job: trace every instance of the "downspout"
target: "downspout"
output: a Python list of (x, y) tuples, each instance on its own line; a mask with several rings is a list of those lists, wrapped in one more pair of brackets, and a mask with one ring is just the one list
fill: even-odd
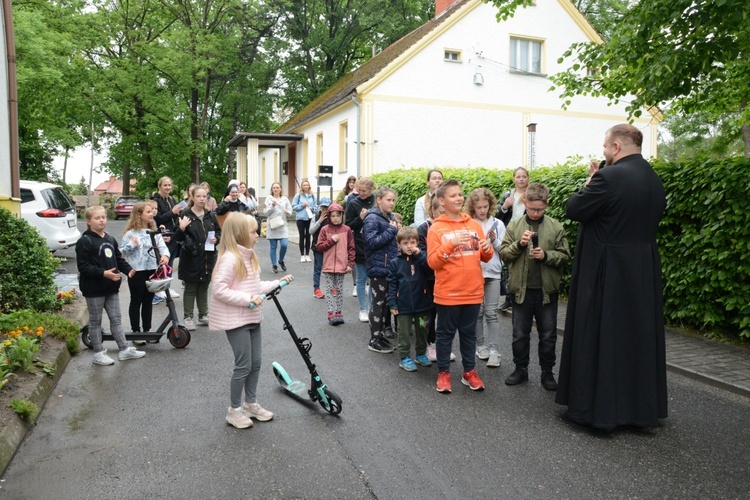
[(11, 190), (11, 196), (15, 198), (20, 198), (20, 192), (19, 147), (18, 124), (18, 111), (17, 104), (18, 100), (17, 89), (16, 58), (12, 14), (12, 9), (11, 0), (2, 0), (5, 33), (4, 34), (7, 53), (8, 91), (10, 154), (11, 163), (10, 168)]
[(356, 175), (358, 179), (360, 176), (360, 151), (361, 147), (360, 138), (360, 115), (361, 117), (360, 105), (357, 101), (355, 96), (350, 97), (357, 109), (356, 116), (356, 124), (357, 128), (356, 139)]

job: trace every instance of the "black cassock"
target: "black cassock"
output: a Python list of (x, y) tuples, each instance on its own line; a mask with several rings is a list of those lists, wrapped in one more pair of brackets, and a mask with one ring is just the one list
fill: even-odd
[(587, 186), (568, 200), (565, 213), (570, 219), (580, 222), (576, 246), (563, 343), (556, 402), (568, 406), (567, 416), (574, 422), (599, 428), (610, 429), (623, 425), (652, 427), (658, 425), (658, 419), (667, 417), (666, 367), (661, 267), (656, 238), (659, 223), (664, 214), (666, 199), (662, 182), (649, 163), (638, 153), (623, 158), (595, 174)]

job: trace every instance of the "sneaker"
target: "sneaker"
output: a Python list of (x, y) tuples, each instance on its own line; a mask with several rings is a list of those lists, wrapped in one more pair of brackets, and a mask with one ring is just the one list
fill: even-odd
[(509, 313), (512, 312), (512, 305), (510, 301), (509, 300), (505, 300), (505, 302), (498, 307), (498, 310), (505, 313)]
[(329, 325), (333, 325), (337, 324), (334, 322), (334, 315), (333, 311), (328, 311), (327, 316), (328, 321)]
[(152, 305), (156, 305), (160, 303), (165, 302), (165, 298), (156, 294), (152, 300)]
[(300, 259), (300, 262), (304, 263), (305, 261), (306, 263), (306, 259), (304, 255), (302, 255)]
[(407, 356), (407, 357), (403, 358), (399, 363), (399, 367), (403, 369), (408, 372), (412, 372), (417, 371), (417, 367), (414, 362), (411, 358)]
[(287, 271), (287, 266), (286, 268), (285, 263), (280, 261), (279, 264), (279, 265), (283, 271)]
[(173, 298), (179, 298), (180, 296), (180, 294), (170, 288), (170, 296)]
[(355, 285), (352, 291), (352, 295), (353, 297), (357, 297), (357, 292), (356, 285)]
[(490, 353), (487, 363), (488, 368), (489, 367), (499, 367), (500, 365), (500, 355), (497, 350), (492, 349)]
[(339, 325), (345, 323), (344, 318), (343, 320), (343, 315), (341, 311), (339, 311), (335, 313), (335, 319)]
[(131, 342), (135, 345), (145, 345), (146, 343), (146, 341), (144, 340), (134, 340)]
[(427, 356), (430, 362), (435, 362), (437, 361), (436, 352), (436, 348), (435, 343), (429, 343), (427, 347)]
[(369, 323), (369, 315), (367, 310), (360, 310), (359, 315), (359, 320), (362, 322)]
[(447, 394), (451, 393), (452, 389), (451, 384), (451, 377), (449, 371), (443, 371), (438, 373), (437, 382), (437, 391), (441, 393)]
[(183, 323), (184, 325), (188, 331), (195, 331), (196, 327), (192, 319), (193, 318), (185, 317)]
[(393, 352), (394, 348), (384, 339), (380, 337), (373, 337), (369, 342), (368, 349), (374, 352), (385, 354)]
[(95, 364), (105, 366), (114, 364), (114, 360), (107, 355), (107, 349), (99, 352), (94, 353), (92, 361)]
[(514, 372), (509, 376), (505, 379), (505, 384), (511, 386), (520, 384), (521, 382), (528, 381), (528, 372), (527, 368), (516, 366)]
[(207, 315), (203, 316), (200, 316), (196, 324), (199, 326), (208, 326), (209, 324), (209, 316)]
[(259, 421), (268, 421), (274, 418), (274, 413), (271, 412), (263, 408), (257, 403), (250, 403), (244, 402), (241, 407), (241, 412), (249, 418), (254, 418)]
[(424, 354), (416, 356), (414, 360), (416, 364), (426, 367), (428, 367), (432, 365), (431, 361), (428, 357), (427, 355)]
[(272, 271), (274, 274), (278, 273), (278, 267), (274, 265), (273, 267), (272, 265)]
[(121, 350), (118, 355), (118, 360), (121, 361), (132, 359), (136, 359), (144, 357), (146, 354), (146, 352), (137, 350), (133, 347), (129, 347), (124, 350)]
[(490, 355), (490, 351), (488, 347), (484, 345), (483, 345), (476, 347), (476, 355), (479, 359), (483, 360), (487, 360), (488, 359)]
[(253, 426), (253, 422), (249, 417), (245, 416), (241, 410), (236, 409), (229, 407), (227, 413), (226, 418), (226, 422), (236, 428), (241, 429), (249, 428)]
[(318, 288), (314, 290), (314, 296), (319, 299), (324, 299), (325, 297), (324, 293)]
[(551, 391), (555, 391), (557, 388), (557, 382), (555, 381), (554, 374), (550, 371), (542, 371), (541, 378), (541, 383), (544, 389)]
[(464, 373), (461, 380), (462, 384), (468, 386), (470, 389), (475, 391), (480, 390), (484, 390), (485, 386), (479, 377), (474, 369), (470, 371)]
[(388, 339), (394, 339), (396, 338), (396, 334), (394, 332), (391, 327), (386, 326), (382, 332), (382, 336)]
[(454, 353), (452, 352), (451, 351), (450, 357), (450, 361), (453, 362), (456, 360), (456, 357)]

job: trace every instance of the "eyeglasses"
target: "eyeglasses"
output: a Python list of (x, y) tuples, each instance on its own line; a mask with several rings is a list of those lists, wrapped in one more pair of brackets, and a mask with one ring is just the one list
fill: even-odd
[(546, 208), (531, 208), (527, 207), (526, 210), (528, 212), (537, 214), (541, 214), (545, 212), (546, 210)]

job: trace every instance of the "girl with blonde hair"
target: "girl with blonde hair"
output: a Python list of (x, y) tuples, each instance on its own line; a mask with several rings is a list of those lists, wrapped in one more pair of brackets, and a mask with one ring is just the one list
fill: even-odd
[[(256, 393), (261, 364), (261, 328), (263, 295), (279, 285), (279, 280), (261, 282), (259, 262), (254, 248), (258, 238), (256, 221), (253, 217), (239, 212), (230, 212), (224, 222), (222, 236), (219, 245), (218, 259), (212, 277), (209, 330), (225, 330), (234, 355), (235, 364), (230, 384), (230, 404), (225, 419), (228, 424), (238, 428), (248, 428), (253, 426), (252, 417), (261, 422), (271, 420), (274, 414), (257, 404)], [(293, 278), (291, 274), (282, 278), (290, 282)], [(253, 302), (255, 307), (248, 307)]]

